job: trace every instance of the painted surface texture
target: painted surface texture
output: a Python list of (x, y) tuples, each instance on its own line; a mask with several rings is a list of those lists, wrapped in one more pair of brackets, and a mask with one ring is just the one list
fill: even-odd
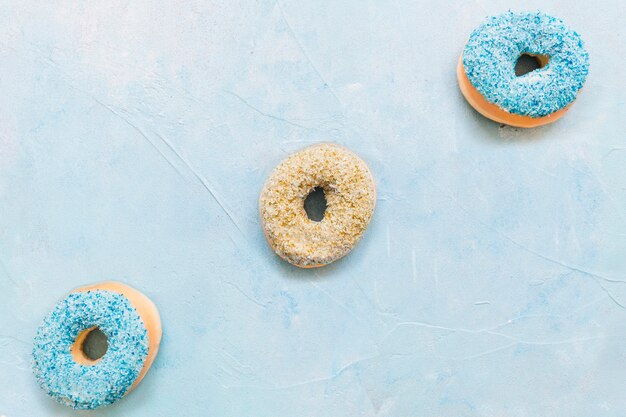
[[(478, 416), (624, 416), (626, 367), (626, 48), (626, 3), (618, 0), (477, 1), (237, 1), (89, 1), (43, 2), (6, 0), (0, 9), (0, 416), (227, 416), (231, 417)], [(44, 315), (73, 287), (105, 280), (123, 280), (148, 295), (160, 308), (164, 329), (161, 351), (149, 374), (133, 393), (112, 406), (85, 415), (57, 405), (40, 390), (30, 369), (33, 336)], [(482, 118), (466, 104), (456, 86), (455, 67), (466, 38), (485, 17), (508, 10), (541, 10), (560, 17), (581, 34), (590, 53), (591, 69), (586, 85), (570, 112), (554, 125), (526, 131), (500, 126)], [(378, 184), (378, 206), (362, 242), (344, 259), (320, 270), (299, 270), (283, 262), (268, 248), (259, 223), (257, 199), (266, 176), (288, 154), (323, 140), (348, 146), (368, 163)]]

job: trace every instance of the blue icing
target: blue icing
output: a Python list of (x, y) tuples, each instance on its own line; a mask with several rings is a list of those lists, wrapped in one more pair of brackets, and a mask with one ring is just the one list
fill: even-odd
[[(55, 400), (76, 409), (92, 409), (113, 403), (124, 395), (140, 374), (148, 353), (148, 340), (147, 331), (139, 315), (127, 298), (120, 294), (111, 291), (96, 290), (82, 293), (73, 293), (57, 304), (44, 320), (38, 329), (34, 341), (33, 356), (34, 360), (33, 367), (40, 386)], [(76, 363), (73, 358), (70, 349), (78, 335), (83, 331), (97, 325), (108, 338), (108, 350), (98, 363), (92, 366), (87, 366)]]
[[(528, 13), (515, 13), (510, 11), (501, 15), (487, 18), (481, 25), (472, 32), (463, 53), (463, 63), (465, 71), (470, 81), (486, 100), (511, 113), (533, 117), (542, 117), (564, 108), (573, 102), (584, 83), (589, 69), (589, 56), (579, 35), (564, 24), (562, 20), (540, 12)], [(517, 59), (524, 53), (550, 56), (548, 65), (517, 78), (514, 70)]]

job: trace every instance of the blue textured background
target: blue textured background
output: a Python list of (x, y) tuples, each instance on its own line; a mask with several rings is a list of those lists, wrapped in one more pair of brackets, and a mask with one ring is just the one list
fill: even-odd
[[(353, 417), (358, 416), (625, 416), (626, 365), (626, 73), (625, 2), (619, 0), (441, 1), (110, 1), (66, 1), (63, 7), (42, 2), (3, 0), (0, 9), (0, 416), (91, 416)], [(159, 306), (165, 328), (162, 349), (148, 376), (135, 392), (112, 407), (91, 413), (76, 413), (52, 402), (39, 389), (29, 368), (33, 333), (48, 310), (74, 286), (109, 279), (123, 280), (145, 292)], [(582, 34), (591, 55), (591, 73), (581, 96), (568, 115), (552, 126), (525, 131), (500, 126), (483, 119), (466, 104), (456, 86), (455, 65), (468, 34), (485, 16), (509, 9), (540, 9), (561, 17)], [(317, 141), (334, 141), (347, 146), (367, 160), (378, 182), (378, 209), (363, 241), (347, 258), (321, 270), (298, 270), (279, 260), (267, 246), (257, 216), (257, 197), (265, 177), (288, 154)]]

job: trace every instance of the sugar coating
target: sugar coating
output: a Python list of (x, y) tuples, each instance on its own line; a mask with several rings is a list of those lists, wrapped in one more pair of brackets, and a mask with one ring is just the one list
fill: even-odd
[[(578, 33), (569, 28), (559, 19), (540, 12), (526, 13), (515, 13), (510, 11), (501, 15), (487, 18), (480, 26), (473, 31), (464, 49), (463, 58), (464, 69), (471, 83), (486, 100), (497, 105), (510, 113), (533, 117), (543, 117), (566, 107), (575, 100), (586, 79), (589, 68), (589, 56)], [(550, 56), (550, 61), (546, 66), (519, 77), (515, 75), (515, 65), (519, 56), (525, 53)]]
[[(292, 264), (303, 267), (328, 264), (346, 255), (360, 239), (371, 219), (375, 205), (375, 184), (366, 163), (353, 153), (343, 147), (332, 144), (317, 144), (288, 157), (276, 167), (266, 182), (260, 196), (261, 220), (269, 241), (277, 254)], [(304, 208), (304, 200), (316, 186), (324, 189), (327, 207), (322, 221), (316, 222), (309, 219)]]
[[(60, 301), (46, 317), (38, 329), (34, 340), (33, 357), (33, 369), (40, 386), (54, 399), (58, 402), (76, 409), (92, 409), (114, 403), (124, 395), (140, 374), (148, 353), (148, 340), (147, 331), (139, 314), (127, 298), (116, 292), (101, 290), (95, 290), (86, 292), (71, 293), (64, 300)], [(108, 337), (108, 349), (99, 362), (91, 366), (82, 365), (75, 362), (70, 349), (81, 332), (96, 325)]]

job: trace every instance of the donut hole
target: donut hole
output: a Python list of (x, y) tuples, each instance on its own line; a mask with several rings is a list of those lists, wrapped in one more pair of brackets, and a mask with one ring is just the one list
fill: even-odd
[(304, 198), (304, 208), (308, 218), (313, 221), (317, 222), (321, 222), (323, 220), (327, 207), (327, 202), (324, 189), (321, 187), (316, 187)]
[(97, 360), (103, 357), (108, 349), (108, 339), (106, 335), (97, 327), (88, 333), (82, 345), (82, 349), (85, 354), (89, 359), (93, 360)]
[(77, 363), (88, 366), (94, 365), (99, 362), (101, 358), (105, 355), (108, 349), (108, 337), (99, 327), (95, 326), (81, 332), (76, 339), (71, 349), (73, 357)]
[(525, 75), (534, 71), (538, 69), (544, 68), (549, 62), (550, 58), (546, 55), (531, 54), (529, 53), (522, 53), (518, 59), (515, 65), (515, 75), (518, 77)]

